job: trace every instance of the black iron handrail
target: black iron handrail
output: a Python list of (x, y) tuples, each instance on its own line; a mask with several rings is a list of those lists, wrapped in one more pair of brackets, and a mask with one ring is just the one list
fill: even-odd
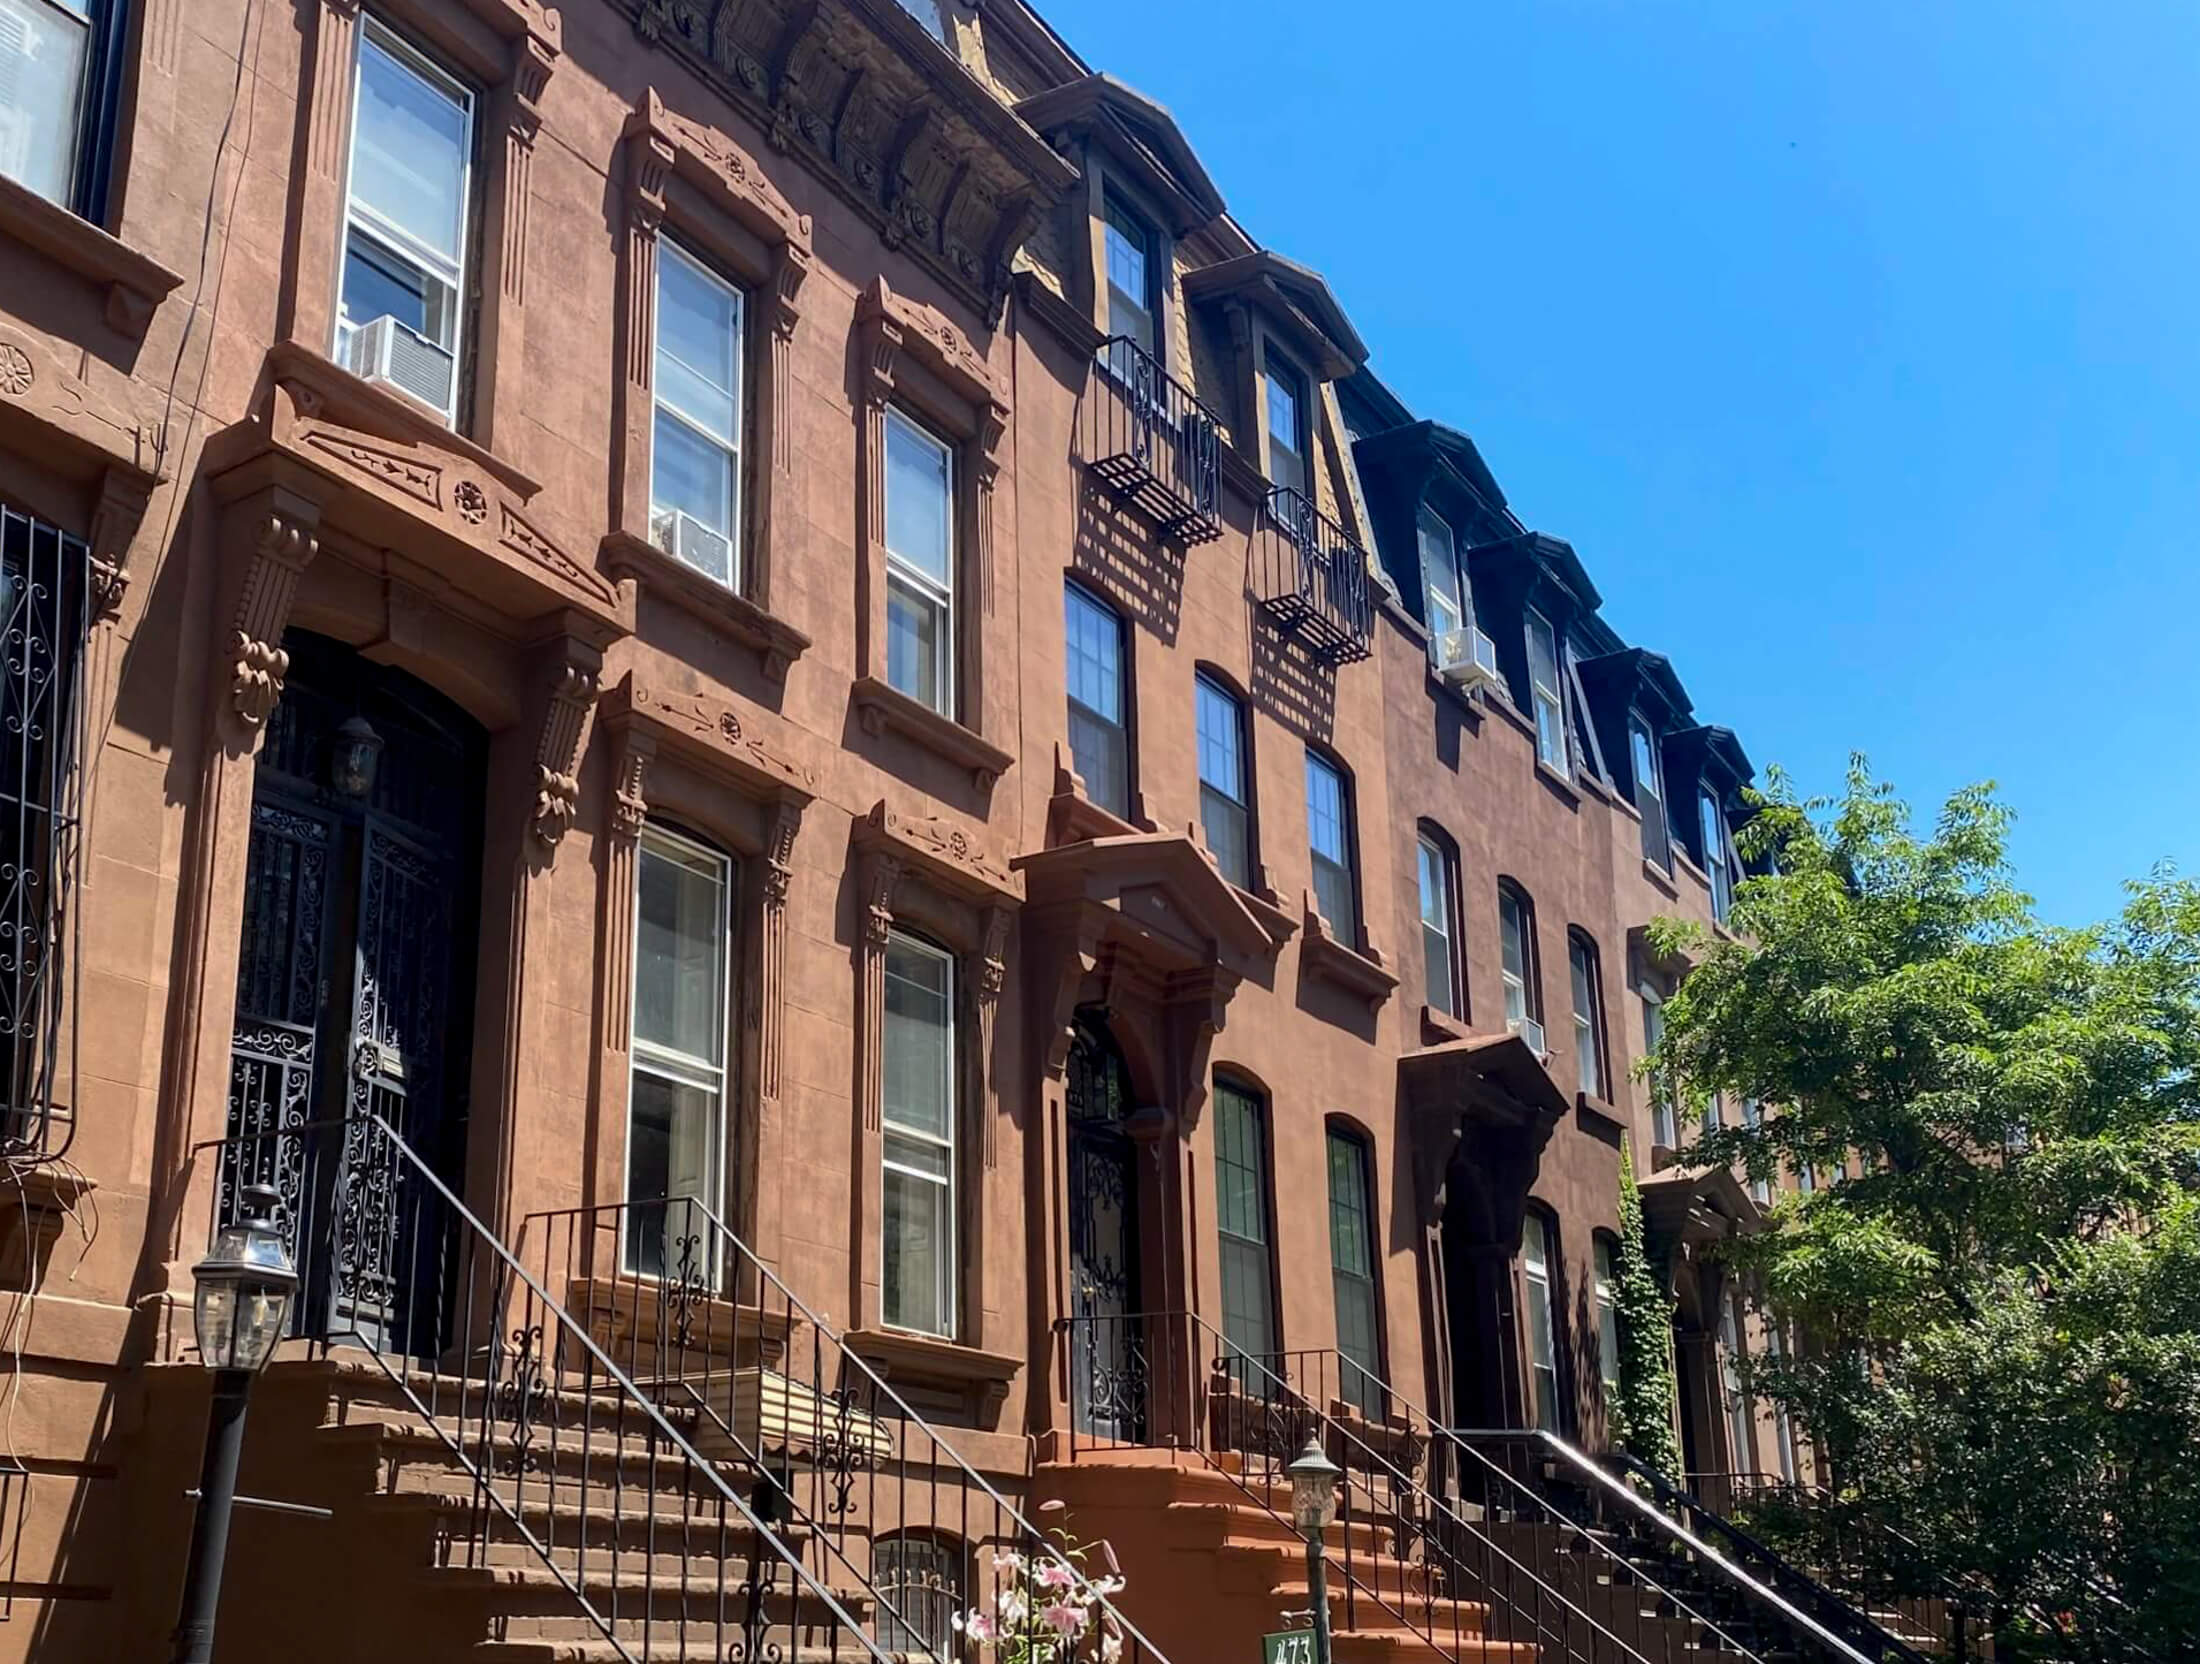
[[(363, 1351), (471, 1480), (468, 1530), (445, 1549), (466, 1565), (487, 1565), (492, 1511), (513, 1531), (628, 1664), (683, 1655), (706, 1635), (716, 1656), (764, 1657), (780, 1571), (823, 1615), (835, 1657), (844, 1633), (854, 1654), (893, 1664), (775, 1528), (770, 1486), (745, 1499), (384, 1118), (368, 1110), (342, 1119), (210, 1142), (225, 1176), (240, 1170), (235, 1145), (295, 1141), (301, 1185), (292, 1195), (327, 1198), (327, 1207), (282, 1219), (300, 1270), (300, 1332), (318, 1355)], [(590, 1509), (609, 1509), (610, 1545), (591, 1545)], [(619, 1523), (640, 1523), (649, 1539), (641, 1549), (621, 1548)], [(527, 1517), (531, 1480), (536, 1507), (548, 1506), (541, 1529)], [(660, 1507), (680, 1510), (659, 1543)], [(565, 1512), (576, 1516), (570, 1543), (558, 1531)], [(460, 1360), (463, 1375), (446, 1374), (436, 1359)], [(728, 1577), (745, 1537), (746, 1569)], [(335, 1174), (319, 1171), (334, 1148)], [(217, 1231), (230, 1197), (215, 1208)], [(577, 1457), (578, 1475), (560, 1467)]]
[[(847, 1538), (891, 1521), (892, 1535), (959, 1542), (974, 1556), (987, 1549), (1012, 1549), (1023, 1556), (1022, 1570), (993, 1565), (989, 1600), (957, 1590), (955, 1605), (995, 1612), (1002, 1589), (1020, 1585), (1039, 1564), (1056, 1567), (1083, 1604), (1120, 1642), (1126, 1664), (1169, 1663), (1102, 1588), (989, 1482), (853, 1348), (700, 1199), (680, 1197), (537, 1212), (522, 1222), (521, 1243), (539, 1234), (545, 1282), (589, 1285), (587, 1312), (625, 1327), (628, 1372), (701, 1415), (750, 1470), (771, 1476), (814, 1549), (836, 1571), (860, 1583), (895, 1626), (898, 1653), (953, 1664), (963, 1657), (959, 1635), (924, 1633), (923, 1612), (903, 1607), (875, 1570), (860, 1570), (847, 1552)], [(788, 1447), (773, 1447), (765, 1391), (782, 1393), (790, 1407), (779, 1430)], [(762, 1361), (774, 1347), (782, 1349), (778, 1369)], [(806, 1413), (817, 1418), (807, 1437), (798, 1424)], [(638, 1268), (658, 1256), (656, 1271)]]
[[(1137, 1400), (1132, 1417), (1145, 1444), (1189, 1450), (1233, 1483), (1252, 1505), (1289, 1526), (1276, 1497), (1288, 1486), (1288, 1467), (1310, 1435), (1319, 1437), (1341, 1470), (1337, 1541), (1324, 1545), (1323, 1558), (1341, 1580), (1345, 1629), (1357, 1628), (1361, 1601), (1450, 1658), (1470, 1652), (1459, 1605), (1484, 1597), (1540, 1649), (1546, 1664), (1651, 1664), (1643, 1651), (1506, 1548), (1450, 1499), (1424, 1486), (1408, 1471), (1414, 1460), (1389, 1429), (1335, 1414), (1305, 1382), (1295, 1386), (1266, 1359), (1246, 1353), (1193, 1312), (1076, 1316), (1056, 1323), (1072, 1388), (1070, 1451), (1112, 1449), (1121, 1441), (1084, 1425), (1097, 1401), (1112, 1415)], [(1656, 1624), (1667, 1663), (1695, 1656), (1693, 1640), (1661, 1614), (1639, 1614), (1636, 1641), (1644, 1641), (1643, 1620)], [(1753, 1664), (1757, 1657), (1715, 1624), (1667, 1597), (1675, 1619)], [(1560, 1520), (1563, 1552), (1594, 1542), (1576, 1524)], [(1097, 1378), (1102, 1369), (1123, 1373), (1132, 1384)], [(1409, 1587), (1415, 1553), (1423, 1589)], [(1389, 1537), (1390, 1554), (1363, 1546)], [(1448, 1635), (1437, 1613), (1446, 1606), (1452, 1614)], [(1078, 1378), (1079, 1358), (1095, 1379)]]

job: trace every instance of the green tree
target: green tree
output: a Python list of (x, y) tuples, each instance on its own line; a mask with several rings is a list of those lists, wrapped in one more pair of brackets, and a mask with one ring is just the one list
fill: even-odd
[(1628, 1144), (1622, 1143), (1620, 1173), (1620, 1238), (1614, 1295), (1619, 1327), (1618, 1402), (1610, 1408), (1611, 1438), (1627, 1452), (1677, 1483), (1682, 1473), (1674, 1426), (1676, 1395), (1672, 1348), (1673, 1303), (1649, 1254), (1641, 1197)]
[(1691, 1158), (1770, 1176), (1783, 1164), (1850, 1176), (1779, 1205), (1769, 1229), (1730, 1248), (1738, 1272), (1807, 1343), (1751, 1369), (1751, 1389), (1782, 1401), (1830, 1464), (1835, 1499), (1803, 1523), (1872, 1553), (1887, 1573), (1985, 1588), (2012, 1653), (2030, 1626), (2064, 1630), (2051, 1650), (2083, 1657), (2192, 1657), (2200, 1610), (2200, 1191), (2200, 886), (2162, 873), (2132, 886), (2121, 918), (2086, 930), (2047, 927), (2012, 883), (2004, 851), (2008, 814), (1985, 786), (1957, 792), (1921, 837), (1904, 805), (1856, 759), (1841, 797), (1803, 802), (1777, 774), (1738, 842), (1755, 871), (1734, 902), (1735, 940), (1707, 944), (1677, 924), (1658, 927), (1666, 946), (1701, 954), (1666, 1013), (1667, 1037), (1655, 1061), (1699, 1103), (1713, 1090), (1768, 1105), (1762, 1122), (1709, 1134)]

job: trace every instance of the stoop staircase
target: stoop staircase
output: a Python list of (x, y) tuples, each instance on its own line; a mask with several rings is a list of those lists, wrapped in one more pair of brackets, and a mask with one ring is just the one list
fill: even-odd
[[(319, 1659), (463, 1659), (480, 1664), (841, 1664), (961, 1664), (956, 1614), (1067, 1599), (1038, 1585), (1049, 1542), (704, 1209), (684, 1201), (536, 1219), (544, 1275), (481, 1224), (387, 1122), (369, 1112), (334, 1125), (247, 1136), (219, 1145), (219, 1218), (233, 1217), (253, 1180), (277, 1178), (302, 1281), (292, 1336), (257, 1388), (241, 1489), (291, 1505), (289, 1515), (240, 1512), (230, 1588), (254, 1621), (222, 1626), (224, 1664), (288, 1663), (307, 1634)], [(1130, 1664), (1167, 1663), (1081, 1572), (1063, 1575), (1090, 1614), (1085, 1642)], [(188, 1415), (204, 1371), (156, 1371), (153, 1415)], [(182, 1489), (189, 1478), (153, 1471), (149, 1497)], [(627, 1269), (622, 1244), (653, 1265), (647, 1275)]]

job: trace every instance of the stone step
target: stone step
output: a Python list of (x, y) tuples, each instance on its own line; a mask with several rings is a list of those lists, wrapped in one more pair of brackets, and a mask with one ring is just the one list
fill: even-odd
[[(601, 1636), (603, 1628), (579, 1603), (583, 1598), (622, 1640), (699, 1631), (730, 1636), (740, 1633), (749, 1608), (745, 1569), (728, 1567), (723, 1578), (654, 1574), (643, 1567), (622, 1565), (618, 1572), (592, 1564), (586, 1576), (560, 1575), (539, 1563), (532, 1565), (437, 1568), (422, 1573), (422, 1587), (434, 1600), (461, 1602), (481, 1614), (487, 1633), (496, 1638), (517, 1639)], [(783, 1633), (794, 1627), (825, 1627), (831, 1622), (828, 1605), (811, 1590), (795, 1588), (783, 1567), (761, 1603), (764, 1626)], [(872, 1605), (867, 1594), (843, 1590), (834, 1597), (856, 1623), (869, 1623)]]
[(1332, 1652), (1337, 1664), (1543, 1664), (1534, 1644), (1470, 1636), (1432, 1640), (1409, 1629), (1371, 1628), (1333, 1633)]

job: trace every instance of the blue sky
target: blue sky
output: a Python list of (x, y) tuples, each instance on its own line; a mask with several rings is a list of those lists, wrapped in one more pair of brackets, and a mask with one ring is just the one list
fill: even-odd
[(2017, 872), (2051, 920), (2080, 924), (2120, 906), (2120, 882), (2165, 859), (2200, 870), (2200, 664), (2194, 527), (2200, 526), (2200, 122), (2200, 9), (2183, 0), (2044, 5), (2022, 0), (1469, 0), (1361, 0), (1040, 0), (1046, 16), (1082, 55), (1170, 106), (1252, 236), (1325, 272), (1373, 350), (1373, 365), (1413, 408), (1471, 431), (1524, 521), (1576, 544), (1623, 635), (1671, 655), (1705, 718), (1735, 727), (1757, 764), (1782, 763), (1810, 789), (1833, 787), (1852, 748), (1925, 808), (1962, 783), (1991, 777), (2014, 808)]

